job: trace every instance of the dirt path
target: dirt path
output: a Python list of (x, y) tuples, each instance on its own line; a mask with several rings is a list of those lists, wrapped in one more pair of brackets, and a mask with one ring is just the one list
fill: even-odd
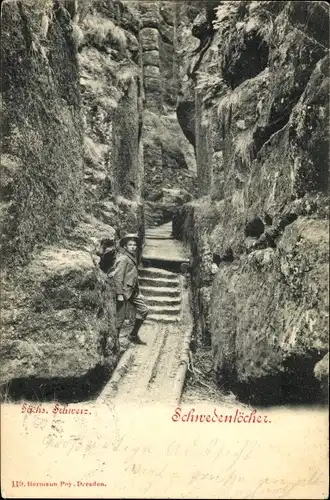
[(161, 268), (162, 261), (187, 262), (187, 255), (180, 243), (171, 238), (169, 224), (160, 228), (149, 230), (147, 234), (146, 245), (146, 254), (148, 258), (157, 256), (158, 266), (147, 267), (140, 269), (140, 287), (150, 309), (148, 320), (142, 327), (140, 331), (140, 337), (147, 345), (137, 345), (129, 344), (118, 365), (111, 379), (99, 396), (100, 400), (115, 400), (119, 402), (150, 402), (173, 403), (177, 400), (182, 388), (182, 359), (184, 351), (184, 343), (188, 333), (192, 331), (192, 322), (185, 279), (182, 275)]

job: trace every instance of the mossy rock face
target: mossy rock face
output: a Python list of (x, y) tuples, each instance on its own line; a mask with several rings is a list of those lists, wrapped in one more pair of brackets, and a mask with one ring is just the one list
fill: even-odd
[(111, 281), (107, 281), (107, 274), (101, 270), (99, 248), (102, 240), (116, 242), (116, 233), (114, 228), (91, 216), (84, 215), (84, 220), (65, 238), (53, 245), (46, 245), (31, 252), (29, 262), (23, 266), (4, 268), (2, 275), (2, 332), (0, 390), (1, 395), (12, 399), (53, 400), (57, 398), (72, 401), (93, 398), (110, 375), (118, 362), (119, 350), (119, 342), (115, 324), (115, 304)]
[[(181, 6), (177, 4), (168, 2), (140, 2), (139, 7), (142, 23), (140, 34), (143, 90), (144, 96), (143, 100), (142, 131), (144, 173), (142, 194), (146, 201), (152, 201), (160, 189), (184, 189), (193, 194), (195, 190), (195, 158), (194, 151), (178, 122), (175, 110), (179, 93), (180, 67), (178, 55), (180, 51), (180, 42), (176, 36), (176, 30), (180, 22), (179, 13)], [(146, 220), (148, 224), (157, 224), (171, 217), (170, 209), (165, 219), (160, 212), (154, 217), (150, 217), (152, 210), (147, 206)]]
[(52, 11), (42, 10), (43, 18), (46, 22), (40, 24), (40, 11), (31, 7), (30, 2), (4, 2), (2, 6), (2, 25), (3, 110), (4, 120), (2, 150), (6, 158), (15, 158), (15, 168), (10, 170), (12, 177), (9, 202), (2, 217), (3, 231), (3, 253), (5, 261), (26, 261), (36, 242), (47, 241), (52, 242), (78, 221), (82, 211), (83, 170), (82, 155), (82, 125), (80, 111), (79, 72), (70, 18), (67, 11), (60, 7)]
[[(46, 249), (36, 256), (24, 270), (17, 274), (4, 275), (3, 285), (3, 335), (1, 380), (0, 384), (2, 388), (18, 379), (25, 380), (32, 378), (43, 380), (45, 385), (56, 379), (74, 379), (78, 382), (98, 366), (111, 373), (117, 361), (119, 346), (115, 325), (115, 312), (114, 295), (105, 275), (93, 261), (89, 252), (54, 246)], [(16, 293), (18, 285), (20, 292)]]
[[(196, 193), (195, 164), (195, 160), (192, 147), (186, 139), (176, 120), (173, 116), (163, 115), (159, 115), (148, 110), (144, 112), (143, 140), (144, 154), (144, 167), (145, 173), (144, 177), (143, 192), (146, 202), (155, 201), (159, 192), (165, 189), (180, 189), (189, 193), (190, 197), (184, 196), (186, 202)], [(169, 208), (173, 204), (169, 199)], [(149, 217), (147, 222), (153, 224)], [(166, 202), (163, 203), (165, 209)], [(161, 216), (158, 223), (162, 220)], [(150, 212), (147, 207), (148, 214)]]
[[(213, 34), (207, 32), (207, 13), (204, 5), (182, 6), (181, 13), (184, 24), (177, 36), (184, 44), (181, 59), (186, 69), (186, 78), (182, 78), (181, 91), (177, 109), (178, 118), (186, 136), (195, 147), (199, 200), (185, 206), (175, 215), (173, 227), (175, 236), (190, 244), (193, 258), (192, 282), (194, 306), (202, 318), (197, 319), (199, 339), (204, 342), (210, 330), (216, 372), (219, 382), (251, 402), (310, 401), (319, 396), (323, 378), (323, 365), (318, 364), (328, 350), (327, 306), (328, 198), (328, 150), (329, 84), (327, 51), (328, 47), (329, 11), (327, 5), (319, 3), (276, 2), (228, 3), (224, 2), (216, 10)], [(191, 39), (186, 33), (189, 27), (201, 40), (200, 46), (192, 49)], [(201, 291), (204, 287), (211, 289), (211, 297)]]
[(180, 207), (191, 200), (192, 196), (185, 190), (181, 189), (170, 189), (165, 188), (154, 194), (153, 193), (148, 196), (149, 200), (144, 202), (145, 212), (145, 219), (147, 226), (157, 226), (172, 221)]
[(328, 401), (329, 395), (329, 353), (328, 353), (315, 365), (314, 372), (315, 376), (320, 383), (326, 400)]
[(140, 48), (138, 40), (139, 22), (138, 5), (134, 2), (125, 3), (119, 2), (106, 2), (100, 1), (93, 2), (84, 18), (79, 22), (84, 38), (79, 50), (79, 60), (81, 76), (80, 81), (82, 96), (82, 114), (84, 122), (84, 131), (83, 154), (85, 170), (85, 208), (103, 222), (112, 226), (119, 232), (143, 232), (143, 212), (140, 201), (143, 178), (143, 163), (141, 134), (143, 105), (141, 92), (140, 69)]
[(294, 109), (290, 121), (290, 147), (291, 153), (294, 158), (294, 188), (299, 197), (308, 192), (320, 192), (326, 194), (328, 190), (329, 177), (328, 156), (329, 141), (327, 131), (329, 120), (329, 109), (328, 105), (329, 85), (329, 60), (327, 56), (319, 61), (314, 70), (303, 94), (297, 105)]
[[(268, 248), (251, 252), (234, 265), (221, 264), (213, 283), (211, 303), (212, 331), (212, 340), (214, 356), (214, 364), (219, 380), (229, 385), (233, 383), (242, 394), (259, 403), (263, 401), (276, 402), (290, 398), (297, 401), (312, 400), (319, 395), (319, 387), (314, 376), (314, 365), (326, 354), (328, 347), (327, 329), (328, 315), (328, 226), (326, 221), (311, 220), (302, 216), (285, 229), (276, 249)], [(285, 384), (291, 385), (286, 394)]]

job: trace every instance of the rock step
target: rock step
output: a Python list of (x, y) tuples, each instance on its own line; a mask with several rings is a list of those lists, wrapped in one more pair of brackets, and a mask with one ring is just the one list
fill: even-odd
[(172, 230), (164, 229), (166, 230), (160, 231), (159, 229), (156, 231), (146, 231), (145, 233), (145, 237), (148, 238), (157, 238), (157, 236), (165, 236), (168, 238), (173, 238), (172, 234)]
[(148, 268), (143, 268), (139, 269), (139, 273), (140, 277), (157, 277), (164, 278), (162, 277), (169, 278), (177, 278), (177, 274), (173, 273), (173, 272), (162, 269), (161, 268), (147, 267)]
[(172, 234), (172, 222), (171, 222), (156, 226), (155, 226), (147, 228), (145, 232), (146, 236), (148, 234), (154, 235), (155, 234)]
[(182, 243), (176, 240), (172, 239), (161, 239), (146, 238), (145, 244), (143, 252), (143, 261), (145, 262), (149, 260), (152, 261), (179, 262), (189, 262), (189, 256), (185, 248)]
[(178, 323), (180, 320), (179, 316), (170, 316), (162, 314), (160, 314), (150, 313), (147, 318), (147, 319), (144, 324), (150, 324), (155, 322), (164, 323)]
[(163, 240), (173, 240), (175, 239), (171, 236), (164, 234), (150, 235), (146, 234), (146, 238), (150, 239)]
[(162, 287), (179, 288), (179, 280), (177, 277), (176, 279), (172, 278), (159, 278), (153, 277), (155, 278), (147, 277), (142, 277), (139, 279), (139, 283), (143, 286), (149, 287), (150, 285), (154, 287)]
[(175, 315), (179, 315), (181, 311), (181, 305), (149, 305), (148, 308), (150, 312), (150, 314), (169, 315), (171, 316)]
[(180, 295), (176, 296), (178, 297), (155, 296), (157, 297), (151, 296), (146, 296), (145, 299), (147, 304), (150, 305), (160, 305), (158, 306), (176, 305), (180, 306), (181, 304), (181, 299)]
[(176, 297), (180, 297), (180, 288), (159, 287), (155, 287), (151, 286), (148, 285), (147, 287), (143, 286), (140, 286), (141, 293), (147, 298), (149, 296), (155, 297), (157, 296)]

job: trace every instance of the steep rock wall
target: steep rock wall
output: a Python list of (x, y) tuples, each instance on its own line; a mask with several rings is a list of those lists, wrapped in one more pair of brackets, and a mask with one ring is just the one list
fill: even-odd
[(121, 228), (120, 232), (139, 231), (143, 237), (143, 209), (141, 201), (141, 193), (143, 177), (143, 162), (141, 137), (142, 115), (142, 106), (139, 37), (139, 16), (134, 4), (128, 6), (120, 2), (107, 2), (97, 1), (90, 3), (89, 8), (85, 10), (84, 15), (77, 16), (76, 25), (79, 32), (79, 48), (80, 80), (82, 96), (82, 112), (85, 126), (84, 143), (85, 183), (88, 209), (95, 216), (117, 228)]
[(139, 51), (138, 40), (139, 20), (134, 10), (121, 2), (83, 1), (42, 1), (2, 2), (2, 41), (4, 125), (1, 170), (3, 202), (1, 208), (3, 232), (2, 303), (1, 394), (13, 398), (80, 400), (94, 395), (101, 389), (103, 378), (110, 375), (119, 358), (119, 341), (115, 326), (115, 306), (111, 285), (100, 268), (96, 250), (104, 238), (115, 242), (125, 231), (138, 231), (143, 236), (143, 207), (141, 201), (141, 187), (143, 175), (142, 149), (140, 140), (142, 107), (139, 89)]
[[(203, 7), (185, 24), (200, 38), (200, 45), (193, 54), (190, 45), (183, 56), (189, 77), (182, 87), (182, 94), (177, 111), (180, 118), (184, 109), (186, 114), (180, 121), (196, 149), (197, 173), (200, 201), (196, 201), (193, 208), (195, 224), (184, 224), (180, 232), (180, 222), (191, 219), (192, 207), (183, 208), (176, 221), (177, 233), (188, 242), (193, 242), (193, 254), (208, 267), (209, 272), (194, 269), (200, 280), (195, 292), (195, 300), (200, 314), (206, 318), (196, 335), (200, 339), (207, 338), (210, 329), (215, 369), (219, 383), (239, 393), (243, 399), (260, 403), (298, 398), (305, 400), (316, 398), (319, 386), (314, 377), (314, 366), (328, 352), (328, 201), (327, 197), (328, 177), (328, 39), (329, 17), (328, 7), (324, 3), (266, 2), (225, 2), (215, 10), (214, 23), (210, 23)], [(208, 214), (213, 206), (219, 215), (209, 221)], [(212, 285), (208, 282), (212, 269), (217, 271)], [(188, 19), (192, 7), (187, 3), (184, 7)]]
[(145, 201), (146, 225), (157, 225), (171, 220), (176, 208), (176, 204), (169, 207), (166, 198), (166, 190), (175, 188), (182, 190), (178, 198), (178, 206), (186, 201), (187, 195), (192, 196), (195, 192), (195, 170), (196, 166), (193, 149), (185, 137), (179, 125), (175, 111), (179, 87), (178, 70), (179, 66), (178, 59), (179, 43), (177, 39), (178, 11), (178, 4), (173, 2), (139, 2), (140, 21), (141, 23), (140, 40), (142, 63), (144, 105), (142, 134), (143, 142), (145, 171), (143, 193)]
[(54, 241), (79, 221), (83, 208), (82, 125), (80, 111), (79, 70), (69, 13), (60, 6), (53, 8), (52, 2), (46, 2), (44, 8), (40, 2), (33, 6), (33, 2), (4, 2), (1, 9), (2, 21), (2, 79), (3, 105), (2, 134), (2, 189), (1, 216), (3, 257), (6, 262), (25, 262), (36, 242)]

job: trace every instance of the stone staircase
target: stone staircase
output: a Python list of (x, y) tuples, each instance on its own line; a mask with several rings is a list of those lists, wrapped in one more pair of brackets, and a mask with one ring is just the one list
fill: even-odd
[(182, 288), (181, 277), (175, 273), (160, 268), (152, 267), (148, 267), (139, 269), (139, 275), (140, 291), (144, 296), (150, 312), (146, 322), (154, 322), (171, 323), (180, 321), (181, 307), (181, 290)]
[(172, 233), (172, 223), (168, 223), (161, 226), (146, 229), (145, 238), (146, 236), (145, 245), (143, 251), (143, 259), (145, 262), (150, 261), (154, 263), (158, 262), (160, 268), (163, 263), (189, 263), (189, 257), (181, 242), (173, 238)]
[[(173, 238), (172, 233), (172, 222), (156, 227), (146, 229), (146, 238), (142, 256), (142, 266), (139, 270), (139, 280), (141, 292), (144, 296), (150, 312), (146, 322), (151, 323), (157, 322), (162, 323), (177, 323), (180, 321), (182, 309), (182, 298), (183, 276), (178, 272), (174, 272), (173, 269), (180, 268), (180, 264), (189, 262), (188, 256), (181, 243)], [(172, 269), (172, 271), (166, 269), (166, 267)]]

